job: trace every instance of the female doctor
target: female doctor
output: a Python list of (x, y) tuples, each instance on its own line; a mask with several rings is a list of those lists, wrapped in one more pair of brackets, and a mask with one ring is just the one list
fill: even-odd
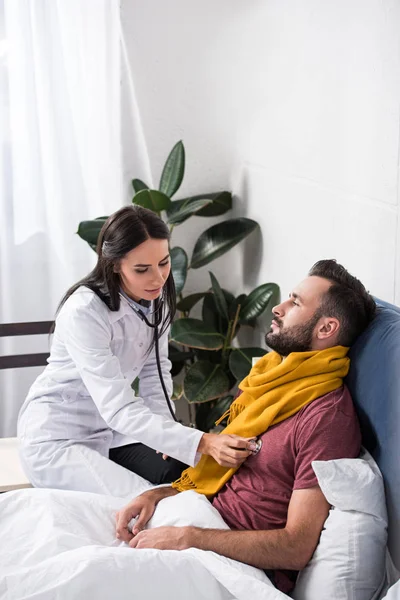
[[(236, 436), (209, 434), (181, 425), (174, 420), (162, 389), (156, 361), (156, 335), (159, 339), (159, 363), (167, 394), (171, 394), (172, 386), (168, 356), (168, 330), (175, 311), (175, 291), (169, 256), (169, 230), (165, 223), (151, 211), (138, 206), (129, 206), (119, 210), (108, 218), (99, 235), (97, 248), (98, 260), (92, 272), (69, 289), (60, 302), (48, 365), (32, 386), (19, 414), (18, 431), (22, 464), (33, 486), (87, 491), (121, 496), (130, 495), (134, 486), (139, 492), (151, 483), (166, 483), (175, 480), (187, 465), (195, 466), (201, 452), (210, 455), (221, 465), (234, 467), (240, 465), (250, 454), (250, 440)], [(139, 377), (139, 394), (135, 396), (130, 383)]]

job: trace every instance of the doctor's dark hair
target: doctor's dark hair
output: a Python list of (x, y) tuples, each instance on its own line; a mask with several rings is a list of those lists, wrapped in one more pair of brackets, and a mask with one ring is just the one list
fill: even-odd
[(314, 264), (309, 272), (309, 276), (317, 276), (328, 280), (332, 284), (322, 297), (320, 306), (317, 310), (320, 316), (333, 317), (339, 319), (340, 325), (338, 345), (351, 346), (359, 335), (363, 332), (376, 315), (376, 304), (373, 298), (358, 279), (350, 274), (343, 266), (337, 263), (333, 258), (329, 260), (321, 260)]
[[(123, 207), (111, 215), (104, 224), (98, 236), (96, 251), (98, 256), (96, 265), (90, 273), (71, 287), (64, 295), (57, 309), (57, 314), (68, 298), (81, 286), (85, 286), (91, 289), (107, 306), (112, 311), (118, 311), (120, 307), (120, 274), (114, 268), (125, 255), (148, 239), (170, 239), (170, 232), (164, 221), (151, 211), (137, 205)], [(163, 287), (162, 298), (164, 306), (163, 311), (163, 320), (159, 336), (163, 334), (172, 322), (176, 309), (176, 297), (174, 281), (171, 271)], [(160, 297), (154, 301), (154, 309), (156, 316), (160, 308)], [(154, 341), (154, 337), (150, 348), (152, 348)]]

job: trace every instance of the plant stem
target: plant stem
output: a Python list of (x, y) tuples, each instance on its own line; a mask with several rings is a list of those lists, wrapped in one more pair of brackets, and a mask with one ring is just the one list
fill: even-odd
[(231, 331), (231, 335), (229, 343), (230, 346), (232, 343), (232, 341), (235, 336), (235, 332), (238, 320), (241, 307), (241, 306), (242, 305), (238, 304), (236, 312), (233, 323), (233, 326)]
[(240, 303), (237, 307), (235, 315), (233, 321), (229, 321), (227, 334), (225, 338), (222, 350), (221, 365), (225, 370), (228, 358), (228, 354), (231, 349), (232, 340), (235, 336), (235, 331), (237, 324), (241, 307)]
[(228, 358), (227, 352), (229, 348), (230, 344), (231, 332), (231, 328), (233, 323), (234, 322), (230, 321), (228, 327), (227, 335), (226, 335), (223, 346), (222, 351), (221, 361), (221, 365), (225, 371), (225, 369), (227, 364), (227, 356)]

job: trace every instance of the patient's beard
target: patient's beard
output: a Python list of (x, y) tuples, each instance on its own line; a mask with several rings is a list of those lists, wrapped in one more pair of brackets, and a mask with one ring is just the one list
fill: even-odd
[(316, 313), (305, 323), (301, 325), (297, 325), (286, 329), (282, 327), (276, 332), (271, 331), (266, 334), (265, 339), (267, 346), (282, 356), (287, 356), (293, 352), (306, 352), (312, 350), (312, 342), (314, 329), (321, 316), (320, 312), (316, 310)]

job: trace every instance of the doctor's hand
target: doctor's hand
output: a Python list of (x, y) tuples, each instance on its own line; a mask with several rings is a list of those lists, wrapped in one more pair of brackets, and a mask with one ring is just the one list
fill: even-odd
[[(138, 533), (144, 529), (153, 515), (158, 502), (164, 498), (177, 494), (177, 491), (170, 486), (166, 487), (151, 489), (135, 498), (120, 510), (116, 515), (116, 537), (124, 542), (129, 543)], [(132, 531), (128, 528), (130, 521), (135, 518), (137, 519), (132, 527)]]
[(255, 438), (245, 438), (231, 434), (215, 434), (205, 433), (201, 439), (198, 448), (198, 452), (212, 456), (221, 466), (232, 468), (240, 466), (255, 449)]

